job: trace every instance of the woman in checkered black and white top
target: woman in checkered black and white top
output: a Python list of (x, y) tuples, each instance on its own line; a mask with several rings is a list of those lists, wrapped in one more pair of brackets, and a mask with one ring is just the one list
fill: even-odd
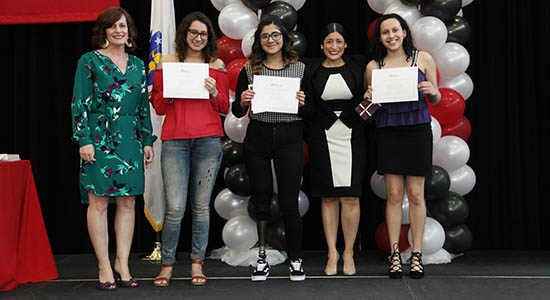
[(291, 45), (287, 30), (278, 19), (267, 16), (261, 20), (254, 35), (255, 39), (249, 61), (239, 75), (236, 91), (236, 98), (232, 106), (232, 113), (238, 117), (244, 116), (254, 98), (255, 92), (247, 87), (252, 84), (254, 75), (260, 75), (301, 78), (301, 87), (296, 96), (299, 108), (297, 114), (274, 112), (269, 111), (258, 113), (249, 112), (250, 121), (244, 142), (244, 160), (252, 187), (252, 198), (258, 225), (259, 243), (259, 258), (252, 276), (253, 281), (266, 280), (269, 272), (265, 251), (265, 239), (270, 212), (270, 204), (273, 194), (273, 184), (271, 168), (271, 160), (273, 160), (278, 184), (278, 198), (283, 216), (288, 253), (290, 260), (290, 280), (299, 281), (306, 279), (302, 266), (302, 224), (298, 209), (298, 197), (303, 167), (302, 118), (312, 114), (312, 107), (305, 102), (309, 88), (305, 85), (310, 82), (308, 73), (303, 63), (297, 61), (297, 54), (290, 49)]

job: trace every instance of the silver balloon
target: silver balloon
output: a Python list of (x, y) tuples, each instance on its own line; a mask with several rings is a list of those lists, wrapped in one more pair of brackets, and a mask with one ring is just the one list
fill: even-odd
[(247, 57), (252, 53), (252, 46), (254, 42), (254, 34), (256, 29), (254, 28), (247, 32), (242, 39), (241, 44), (241, 49), (243, 53), (244, 56)]
[[(426, 223), (424, 229), (422, 245), (422, 253), (425, 255), (429, 255), (435, 253), (440, 250), (443, 246), (445, 242), (445, 232), (441, 224), (436, 220), (430, 217), (426, 217)], [(410, 228), (408, 234), (408, 240), (412, 248), (413, 243), (412, 232)]]
[(406, 189), (404, 192), (404, 196), (402, 204), (402, 224), (409, 224), (410, 222), (409, 215), (410, 207), (408, 197), (406, 191)]
[(464, 166), (449, 173), (451, 184), (449, 190), (457, 193), (463, 196), (467, 194), (474, 188), (476, 181), (476, 177), (475, 173), (471, 167), (465, 164)]
[(386, 199), (387, 197), (385, 180), (384, 176), (380, 175), (379, 175), (376, 170), (372, 175), (370, 180), (370, 184), (372, 189), (376, 196), (381, 197), (379, 198)]
[(432, 54), (437, 67), (440, 72), (442, 78), (445, 77), (454, 77), (460, 74), (465, 72), (469, 65), (470, 61), (470, 57), (468, 52), (462, 45), (453, 42), (449, 42), (444, 45), (438, 50)]
[(239, 251), (244, 251), (248, 250), (256, 244), (258, 240), (258, 236), (256, 224), (249, 216), (237, 216), (230, 219), (224, 226), (222, 232), (222, 237), (224, 242), (226, 246), (232, 249)]
[(446, 26), (440, 19), (430, 16), (420, 18), (417, 22), (415, 22), (411, 29), (413, 40), (414, 46), (419, 50), (423, 50), (431, 53), (437, 50), (442, 47), (445, 43), (447, 39), (448, 31)]
[(412, 6), (408, 6), (399, 1), (392, 3), (384, 10), (384, 14), (396, 14), (402, 17), (407, 23), (411, 29), (415, 22), (419, 20), (422, 16), (420, 12), (416, 7)]
[(214, 207), (217, 213), (223, 218), (227, 220), (237, 216), (248, 216), (248, 210), (247, 212), (248, 203), (250, 196), (240, 196), (233, 193), (227, 188), (224, 188), (216, 197), (214, 203)]
[(435, 117), (431, 116), (431, 125), (433, 140), (433, 148), (435, 148), (435, 147), (440, 140), (441, 138), (442, 131), (441, 126), (437, 119)]
[(471, 77), (466, 73), (462, 73), (454, 77), (446, 78), (441, 78), (439, 88), (448, 88), (452, 89), (456, 91), (466, 100), (472, 95), (474, 86)]
[(270, 2), (278, 1), (282, 1), (288, 3), (294, 7), (297, 12), (303, 5), (304, 5), (306, 0), (273, 0)]
[(255, 29), (259, 22), (258, 16), (253, 11), (242, 4), (233, 3), (223, 8), (218, 17), (218, 23), (221, 31), (227, 36), (232, 39), (239, 40), (243, 38), (246, 33), (252, 29)]
[(298, 202), (298, 207), (301, 218), (302, 217), (307, 213), (309, 206), (309, 200), (306, 194), (301, 190), (299, 191)]
[(367, 0), (367, 2), (370, 8), (374, 11), (380, 14), (384, 14), (385, 9), (391, 4), (394, 3), (398, 2), (400, 0)]
[(467, 162), (470, 155), (470, 151), (467, 143), (459, 137), (455, 136), (443, 136), (435, 147), (434, 147), (433, 164), (441, 167), (445, 169), (449, 174), (453, 171), (464, 166)]
[(466, 6), (473, 2), (475, 0), (462, 0), (462, 7)]
[(463, 17), (463, 12), (461, 8), (457, 14), (457, 16)]
[(240, 118), (235, 117), (230, 110), (225, 119), (224, 124), (224, 128), (227, 135), (230, 139), (234, 141), (239, 143), (243, 143), (246, 134), (246, 130), (249, 122), (248, 116), (246, 115)]
[(241, 0), (211, 0), (212, 5), (219, 11), (223, 10), (222, 9), (230, 4), (235, 3), (240, 3), (242, 4)]

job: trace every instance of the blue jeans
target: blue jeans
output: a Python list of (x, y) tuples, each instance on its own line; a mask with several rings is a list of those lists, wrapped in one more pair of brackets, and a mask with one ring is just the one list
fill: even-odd
[(162, 264), (173, 264), (179, 239), (181, 223), (185, 210), (188, 193), (191, 201), (192, 221), (192, 242), (191, 259), (204, 259), (208, 241), (209, 225), (209, 211), (211, 196), (221, 161), (222, 155), (221, 139), (217, 136), (210, 136), (201, 138), (187, 139), (165, 140), (162, 143), (161, 163), (166, 199), (166, 206), (165, 219), (162, 232)]

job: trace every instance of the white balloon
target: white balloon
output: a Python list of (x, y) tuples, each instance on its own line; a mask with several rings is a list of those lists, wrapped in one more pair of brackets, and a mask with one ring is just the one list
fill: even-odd
[(298, 203), (299, 213), (302, 218), (307, 212), (309, 207), (309, 200), (306, 194), (301, 190), (300, 189), (298, 199)]
[(230, 4), (235, 3), (243, 3), (239, 0), (211, 0), (212, 5), (219, 11), (220, 11), (225, 7)]
[(465, 164), (464, 166), (449, 173), (451, 184), (449, 190), (457, 193), (463, 196), (467, 194), (474, 188), (476, 181), (476, 177), (475, 173), (471, 167)]
[(470, 62), (470, 57), (468, 52), (462, 45), (453, 42), (449, 42), (444, 45), (432, 54), (437, 67), (440, 72), (442, 78), (445, 77), (454, 77), (460, 74), (465, 72)]
[(258, 236), (256, 224), (249, 216), (237, 216), (230, 219), (224, 226), (222, 232), (222, 237), (225, 245), (232, 249), (239, 251), (246, 251), (256, 244), (258, 240)]
[(241, 48), (244, 56), (247, 57), (252, 53), (252, 46), (254, 42), (254, 34), (256, 30), (255, 28), (247, 32), (242, 39), (241, 44)]
[(237, 195), (233, 193), (227, 188), (224, 188), (216, 197), (214, 203), (214, 207), (217, 213), (223, 218), (227, 220), (237, 216), (248, 216), (248, 210), (247, 212), (248, 203), (250, 196), (245, 197)]
[[(441, 224), (436, 220), (430, 217), (426, 217), (426, 223), (424, 229), (422, 245), (422, 253), (425, 255), (429, 255), (435, 253), (440, 250), (443, 246), (445, 242), (445, 232)], [(408, 234), (408, 240), (412, 248), (413, 243), (412, 232), (410, 228)]]
[(376, 170), (374, 171), (371, 177), (370, 182), (371, 187), (376, 196), (381, 197), (379, 198), (386, 199), (387, 197), (385, 179), (383, 175), (379, 175)]
[(288, 3), (293, 6), (296, 10), (299, 10), (304, 5), (306, 0), (273, 0), (270, 2), (278, 1), (282, 1)]
[(411, 29), (413, 40), (414, 46), (419, 50), (423, 50), (431, 53), (437, 50), (442, 47), (445, 43), (447, 39), (448, 32), (447, 28), (443, 22), (438, 18), (430, 16), (419, 18), (414, 24)]
[(456, 91), (466, 100), (472, 95), (474, 86), (471, 77), (466, 73), (462, 73), (454, 77), (446, 78), (441, 78), (439, 88), (448, 88), (452, 89)]
[[(402, 17), (407, 23), (410, 29), (413, 25), (413, 24), (421, 18), (422, 16), (418, 9), (413, 6), (408, 6), (404, 4), (399, 1), (392, 3), (384, 10), (384, 15), (389, 14), (396, 14)], [(411, 33), (406, 33), (409, 34)]]
[(259, 22), (258, 16), (250, 9), (242, 4), (233, 3), (223, 8), (218, 17), (218, 22), (220, 29), (224, 34), (230, 38), (238, 40), (242, 39), (245, 34), (252, 29), (255, 29)]
[(463, 12), (461, 8), (457, 14), (457, 16), (463, 17)]
[(449, 174), (453, 171), (464, 166), (467, 162), (470, 155), (470, 151), (467, 143), (459, 137), (455, 136), (443, 136), (438, 143), (434, 148), (433, 163), (435, 165), (440, 166), (446, 170)]
[(384, 12), (386, 9), (390, 4), (398, 2), (400, 0), (367, 0), (367, 2), (370, 8), (374, 11), (380, 14), (384, 14)]
[(410, 223), (409, 216), (409, 206), (410, 208), (408, 197), (405, 189), (404, 194), (404, 196), (402, 204), (402, 224), (408, 224)]
[(433, 149), (437, 145), (441, 138), (442, 131), (441, 126), (437, 119), (435, 117), (431, 116), (431, 125), (433, 140)]
[(224, 128), (227, 135), (230, 139), (234, 141), (239, 143), (243, 143), (246, 133), (247, 128), (249, 121), (248, 115), (246, 115), (240, 118), (235, 117), (230, 109), (224, 121)]
[(462, 7), (466, 6), (473, 2), (475, 0), (462, 0)]

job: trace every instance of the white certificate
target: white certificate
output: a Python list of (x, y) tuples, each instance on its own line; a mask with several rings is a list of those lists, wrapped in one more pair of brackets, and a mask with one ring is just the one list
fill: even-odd
[(372, 103), (388, 103), (397, 102), (418, 101), (418, 67), (406, 67), (403, 68), (376, 69), (372, 71)]
[(202, 99), (209, 99), (209, 93), (205, 86), (204, 79), (209, 77), (209, 65), (205, 63), (195, 63), (167, 62), (162, 64), (163, 72), (163, 97), (166, 98)]
[(251, 102), (251, 110), (255, 113), (268, 112), (297, 113), (298, 111), (298, 101), (295, 94), (300, 90), (300, 78), (280, 77), (272, 76), (254, 75), (254, 83), (253, 88), (255, 92), (254, 98)]

